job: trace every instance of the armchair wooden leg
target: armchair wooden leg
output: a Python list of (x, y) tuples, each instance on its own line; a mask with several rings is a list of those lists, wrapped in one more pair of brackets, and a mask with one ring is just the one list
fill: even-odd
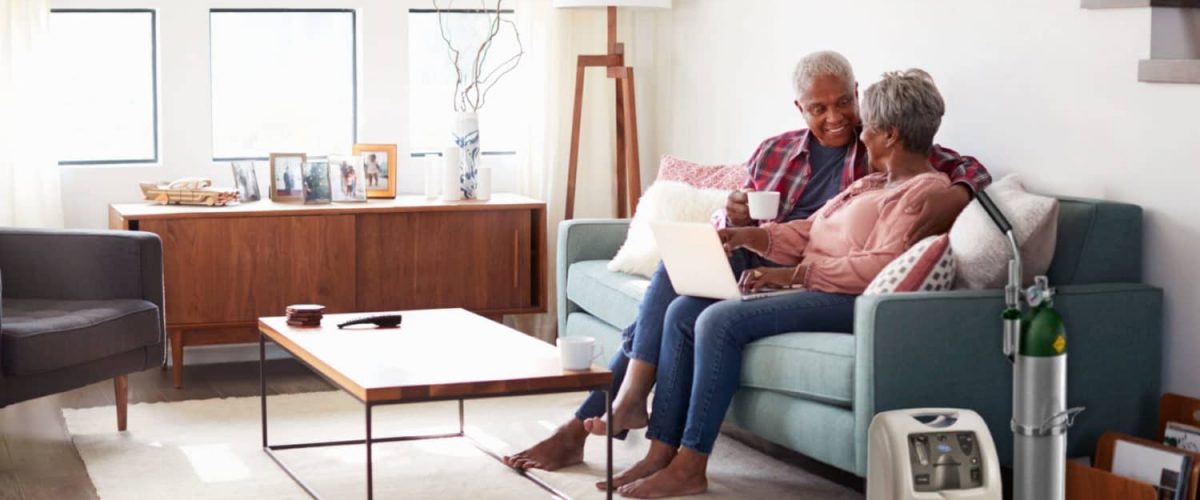
[(127, 427), (128, 386), (128, 375), (121, 375), (114, 378), (115, 397), (116, 405), (118, 431), (125, 431)]

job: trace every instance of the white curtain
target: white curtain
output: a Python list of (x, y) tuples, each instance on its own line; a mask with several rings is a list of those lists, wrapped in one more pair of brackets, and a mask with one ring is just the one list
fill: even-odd
[[(511, 318), (517, 328), (549, 341), (553, 339), (555, 319), (555, 270), (558, 227), (564, 214), (575, 76), (576, 55), (605, 53), (605, 15), (603, 9), (555, 9), (551, 0), (517, 0), (514, 7), (525, 53), (521, 61), (526, 115), (526, 141), (519, 150), (517, 184), (518, 193), (547, 201), (548, 275), (548, 314)], [(615, 143), (614, 86), (601, 69), (589, 69), (586, 77), (582, 118), (579, 171), (577, 175), (576, 218), (612, 217), (615, 205), (613, 163)]]
[(46, 90), (49, 82), (49, 38), (48, 34), (49, 6), (47, 0), (0, 0), (0, 226), (49, 227), (63, 227), (63, 216), (59, 172), (54, 152), (53, 120), (61, 119), (52, 113), (52, 101)]

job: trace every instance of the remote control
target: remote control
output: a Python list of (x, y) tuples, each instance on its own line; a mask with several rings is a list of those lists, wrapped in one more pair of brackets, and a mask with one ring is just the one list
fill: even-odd
[(394, 328), (399, 326), (403, 317), (399, 314), (383, 314), (355, 319), (338, 324), (338, 328), (342, 328), (353, 325), (366, 324), (373, 324), (381, 328)]

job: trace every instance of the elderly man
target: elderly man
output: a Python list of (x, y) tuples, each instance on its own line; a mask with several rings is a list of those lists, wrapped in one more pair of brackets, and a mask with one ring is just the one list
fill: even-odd
[[(870, 173), (865, 146), (859, 139), (860, 129), (856, 80), (849, 62), (837, 52), (825, 51), (807, 55), (797, 64), (793, 78), (797, 98), (794, 103), (809, 128), (789, 132), (765, 140), (748, 161), (749, 179), (744, 190), (730, 194), (726, 208), (714, 217), (719, 228), (751, 226), (745, 190), (776, 191), (781, 193), (780, 211), (775, 223), (807, 218), (845, 188)], [(609, 422), (602, 420), (605, 405), (603, 393), (592, 392), (576, 413), (549, 437), (526, 450), (503, 458), (512, 467), (553, 470), (581, 462), (588, 432), (603, 434), (608, 423), (615, 426), (614, 433), (621, 437), (627, 429), (647, 426), (647, 396), (654, 385), (667, 308), (677, 297), (662, 265), (652, 278), (639, 309), (637, 321), (623, 332), (623, 350), (615, 355), (609, 365), (614, 375), (614, 389), (620, 387)], [(951, 185), (927, 192), (911, 209), (916, 212), (916, 222), (905, 236), (909, 242), (947, 231), (974, 193), (991, 182), (986, 169), (971, 157), (963, 157), (949, 149), (933, 146), (928, 155), (929, 164), (949, 176)], [(739, 250), (730, 257), (735, 273), (754, 268), (779, 266), (751, 252)], [(617, 486), (645, 476), (645, 464), (639, 463), (615, 477)]]

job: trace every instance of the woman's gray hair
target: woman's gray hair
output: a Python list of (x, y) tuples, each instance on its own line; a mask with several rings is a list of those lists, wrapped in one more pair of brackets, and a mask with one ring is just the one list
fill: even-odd
[(907, 151), (927, 154), (931, 147), (945, 110), (944, 102), (930, 75), (926, 71), (915, 69), (885, 73), (880, 81), (873, 84), (866, 90), (860, 103), (860, 115), (864, 127), (878, 130), (896, 128), (902, 144)]
[(794, 70), (793, 80), (796, 96), (800, 97), (811, 85), (813, 81), (820, 76), (831, 75), (842, 79), (852, 91), (855, 82), (854, 73), (848, 60), (838, 52), (832, 51), (819, 51), (807, 55), (798, 62)]

